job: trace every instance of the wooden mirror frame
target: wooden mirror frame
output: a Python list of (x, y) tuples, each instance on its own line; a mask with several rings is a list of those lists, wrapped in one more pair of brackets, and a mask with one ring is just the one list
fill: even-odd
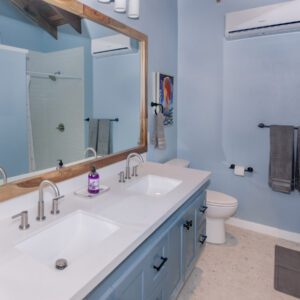
[(141, 68), (140, 72), (141, 76), (140, 101), (140, 141), (139, 146), (101, 158), (99, 158), (80, 163), (57, 170), (43, 173), (34, 176), (30, 176), (21, 180), (17, 180), (2, 186), (0, 186), (0, 202), (35, 191), (38, 187), (41, 181), (47, 179), (57, 183), (83, 174), (89, 171), (93, 165), (97, 168), (101, 168), (123, 160), (132, 152), (142, 153), (147, 152), (147, 124), (148, 120), (147, 111), (147, 84), (148, 62), (148, 39), (146, 35), (118, 21), (113, 19), (90, 7), (76, 0), (39, 0), (79, 16), (90, 20), (126, 35), (139, 41), (141, 56)]

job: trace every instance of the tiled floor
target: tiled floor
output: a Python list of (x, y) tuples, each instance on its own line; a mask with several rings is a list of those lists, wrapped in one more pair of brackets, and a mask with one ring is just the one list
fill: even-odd
[(281, 300), (291, 300), (296, 298), (276, 291), (273, 287), (274, 265), (274, 248), (275, 244), (288, 247), (296, 250), (300, 250), (300, 245), (294, 243), (276, 239), (269, 236), (259, 234), (249, 231), (230, 226), (227, 226), (227, 241), (225, 245), (218, 246), (218, 245), (207, 244), (206, 248), (197, 262), (196, 267), (179, 295), (178, 300)]

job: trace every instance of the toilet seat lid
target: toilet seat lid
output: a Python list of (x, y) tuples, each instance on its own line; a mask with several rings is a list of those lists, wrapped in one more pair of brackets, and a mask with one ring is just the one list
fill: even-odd
[(238, 202), (236, 198), (233, 197), (223, 193), (209, 190), (207, 190), (207, 194), (206, 203), (213, 206), (237, 206)]

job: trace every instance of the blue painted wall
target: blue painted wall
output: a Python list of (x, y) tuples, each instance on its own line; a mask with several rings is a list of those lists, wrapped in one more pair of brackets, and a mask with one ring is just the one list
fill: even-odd
[[(140, 0), (141, 8), (140, 19), (134, 20), (127, 18), (126, 14), (120, 14), (113, 12), (113, 3), (109, 4), (105, 4), (92, 0), (83, 0), (84, 3), (99, 10), (104, 13), (148, 35), (149, 41), (149, 91), (148, 95), (149, 119), (149, 129), (151, 134), (153, 130), (153, 109), (150, 108), (150, 102), (154, 100), (153, 85), (153, 73), (158, 71), (170, 74), (175, 76), (175, 87), (177, 87), (177, 1), (173, 0)], [(165, 128), (167, 143), (167, 150), (155, 150), (151, 144), (148, 148), (148, 158), (149, 160), (162, 162), (171, 158), (176, 157), (177, 153), (177, 88), (175, 88), (175, 125)]]
[[(300, 109), (299, 97), (300, 93), (300, 59), (299, 55), (300, 33), (293, 33), (233, 41), (224, 41), (224, 14), (228, 12), (268, 4), (280, 1), (247, 1), (229, 0), (218, 4), (214, 1), (179, 0), (179, 51), (178, 64), (179, 80), (178, 153), (180, 157), (190, 160), (193, 167), (213, 171), (211, 188), (236, 196), (240, 202), (237, 217), (295, 232), (300, 232), (300, 199), (298, 191), (288, 195), (272, 192), (267, 184), (269, 155), (269, 129), (257, 129), (258, 122), (300, 125), (299, 113)], [(255, 167), (255, 174), (244, 177), (234, 176), (232, 171), (227, 168), (230, 163)]]
[[(26, 90), (26, 55), (23, 53), (14, 52), (5, 50), (0, 50), (0, 108), (0, 134), (1, 138), (0, 157), (0, 165), (6, 170), (9, 177), (28, 172), (28, 165), (27, 136), (26, 113)], [(14, 165), (14, 169), (10, 167)]]
[[(4, 16), (0, 15), (0, 39), (0, 43), (11, 46), (16, 47), (28, 49), (38, 51), (42, 51), (43, 46), (41, 42), (44, 33), (43, 30), (33, 25)], [(0, 9), (0, 13), (1, 15), (1, 7)]]

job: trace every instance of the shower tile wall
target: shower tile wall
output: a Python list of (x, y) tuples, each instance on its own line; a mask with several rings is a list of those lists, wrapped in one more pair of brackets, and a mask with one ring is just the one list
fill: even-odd
[[(78, 160), (83, 158), (84, 146), (84, 69), (83, 48), (77, 48), (49, 53), (30, 52), (28, 66), (28, 70), (32, 72), (51, 73), (60, 72), (67, 76), (78, 77), (83, 79), (58, 79), (55, 82), (47, 77), (43, 78), (39, 78), (35, 76), (31, 76), (30, 89), (30, 97), (31, 115), (33, 131), (34, 156), (37, 170), (47, 168), (56, 165), (58, 159), (62, 159), (65, 163)], [(65, 127), (65, 132), (59, 132), (56, 128), (62, 122)]]

